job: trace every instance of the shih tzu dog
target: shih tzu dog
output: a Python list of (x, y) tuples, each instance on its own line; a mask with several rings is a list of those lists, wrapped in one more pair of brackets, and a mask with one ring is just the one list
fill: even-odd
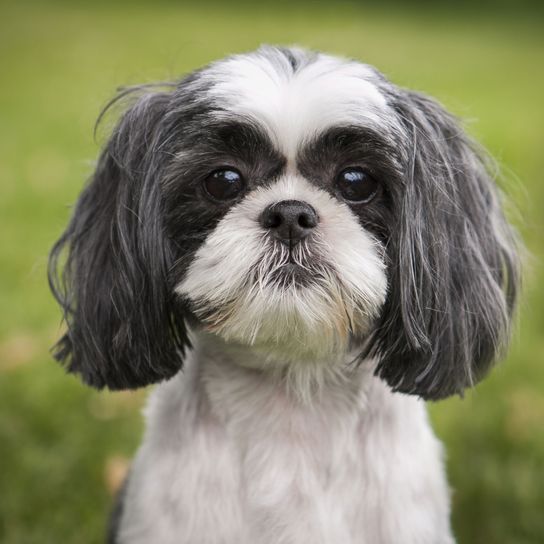
[(506, 346), (518, 288), (519, 269), (516, 236), (502, 213), (500, 195), (483, 157), (452, 116), (430, 98), (395, 86), (369, 65), (304, 50), (264, 47), (255, 52), (225, 58), (172, 83), (128, 89), (120, 95), (132, 99), (102, 153), (93, 176), (80, 197), (68, 227), (51, 252), (50, 283), (64, 311), (68, 330), (55, 347), (55, 357), (91, 386), (115, 390), (136, 388), (158, 382), (146, 409), (147, 431), (118, 502), (109, 539), (120, 544), (450, 544), (449, 495), (440, 445), (430, 428), (423, 399), (439, 399), (461, 392), (481, 379)]

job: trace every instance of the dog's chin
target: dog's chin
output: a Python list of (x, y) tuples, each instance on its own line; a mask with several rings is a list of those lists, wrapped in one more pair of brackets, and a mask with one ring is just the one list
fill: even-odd
[(201, 307), (196, 313), (203, 329), (218, 336), (224, 341), (233, 345), (250, 347), (261, 362), (275, 366), (305, 361), (331, 361), (337, 358), (345, 359), (345, 354), (351, 351), (355, 345), (361, 343), (367, 334), (373, 319), (360, 307), (353, 307), (353, 300), (339, 289), (332, 289), (330, 281), (326, 290), (322, 288), (323, 283), (307, 270), (295, 264), (287, 264), (275, 271), (266, 285), (255, 284), (225, 304), (213, 307)]
[(272, 285), (285, 289), (296, 289), (309, 288), (316, 283), (315, 273), (313, 273), (306, 267), (294, 262), (289, 262), (278, 267), (269, 274), (268, 282)]

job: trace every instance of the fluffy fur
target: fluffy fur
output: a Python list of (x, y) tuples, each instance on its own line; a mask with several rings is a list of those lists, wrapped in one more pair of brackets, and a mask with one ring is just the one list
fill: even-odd
[[(52, 251), (50, 277), (53, 292), (64, 309), (68, 329), (55, 348), (55, 356), (91, 386), (122, 390), (167, 380), (153, 392), (147, 412), (148, 430), (120, 502), (111, 536), (112, 542), (211, 543), (450, 543), (449, 501), (439, 445), (430, 430), (422, 401), (459, 393), (480, 380), (507, 344), (519, 279), (516, 239), (501, 210), (500, 195), (486, 167), (486, 159), (443, 108), (425, 96), (396, 87), (368, 65), (302, 50), (266, 47), (211, 64), (178, 82), (125, 90), (119, 98), (133, 97), (102, 153), (95, 172), (79, 200), (69, 226)], [(288, 201), (310, 206), (316, 218), (303, 239), (279, 240), (260, 219), (267, 207)], [(224, 199), (209, 192), (208, 180), (227, 169), (241, 180), (236, 193)], [(345, 169), (363, 173), (369, 198), (352, 199), (339, 180)]]

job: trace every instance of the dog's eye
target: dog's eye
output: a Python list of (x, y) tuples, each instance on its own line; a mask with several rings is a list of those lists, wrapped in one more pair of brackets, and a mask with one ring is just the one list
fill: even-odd
[(236, 169), (227, 168), (214, 171), (205, 178), (203, 185), (205, 190), (213, 199), (222, 201), (234, 199), (242, 190), (244, 186), (243, 177)]
[(365, 203), (370, 201), (377, 193), (379, 186), (378, 182), (361, 168), (357, 167), (351, 167), (343, 170), (339, 173), (336, 179), (336, 185), (342, 197), (348, 201), (360, 203)]

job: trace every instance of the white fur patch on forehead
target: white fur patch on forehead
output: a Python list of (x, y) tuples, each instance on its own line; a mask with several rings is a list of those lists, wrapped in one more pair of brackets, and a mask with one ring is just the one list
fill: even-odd
[(294, 58), (295, 68), (284, 51), (266, 47), (251, 54), (235, 56), (212, 65), (203, 77), (209, 79), (210, 87), (208, 93), (232, 114), (253, 120), (265, 128), (278, 148), (290, 159), (294, 158), (297, 150), (303, 142), (329, 127), (336, 125), (386, 126), (394, 122), (394, 117), (389, 110), (386, 99), (377, 86), (378, 76), (372, 68), (360, 63), (322, 54), (311, 54), (299, 49), (291, 49), (287, 52)]

